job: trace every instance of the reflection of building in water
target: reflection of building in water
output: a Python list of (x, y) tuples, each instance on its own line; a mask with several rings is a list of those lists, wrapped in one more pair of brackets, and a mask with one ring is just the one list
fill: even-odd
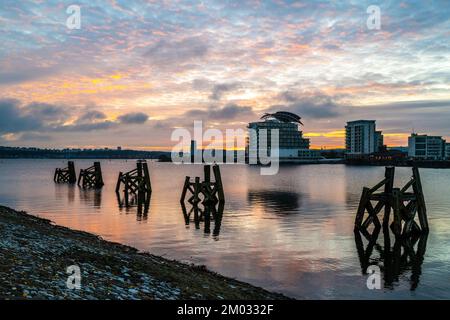
[(249, 190), (247, 196), (248, 201), (250, 205), (261, 205), (264, 209), (264, 210), (276, 213), (288, 213), (297, 212), (297, 210), (300, 206), (301, 195), (295, 192), (272, 190)]
[(93, 207), (95, 208), (99, 208), (101, 207), (102, 195), (101, 189), (79, 189), (80, 196), (80, 200), (88, 205)]
[(211, 220), (214, 222), (213, 237), (217, 240), (220, 233), (221, 225), (223, 216), (224, 206), (224, 202), (219, 202), (215, 205), (213, 204), (207, 205), (189, 204), (190, 206), (189, 212), (186, 208), (184, 202), (181, 202), (182, 210), (186, 226), (189, 226), (191, 221), (193, 221), (196, 229), (200, 229), (200, 224), (203, 223), (204, 225), (204, 234), (211, 234)]
[[(424, 232), (420, 234), (416, 233), (406, 237), (396, 237), (392, 246), (391, 243), (389, 229), (385, 228), (383, 231), (383, 246), (377, 242), (381, 227), (374, 229), (371, 235), (367, 230), (355, 230), (355, 241), (363, 275), (367, 275), (368, 266), (375, 265), (379, 266), (384, 278), (384, 288), (393, 289), (395, 284), (399, 282), (400, 276), (411, 271), (410, 284), (410, 288), (413, 292), (418, 286), (422, 269), (428, 234)], [(367, 245), (364, 244), (363, 237), (367, 240)]]

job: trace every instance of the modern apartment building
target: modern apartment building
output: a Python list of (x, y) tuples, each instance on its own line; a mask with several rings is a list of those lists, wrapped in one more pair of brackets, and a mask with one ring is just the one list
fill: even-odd
[(440, 136), (429, 136), (425, 134), (421, 135), (414, 133), (412, 133), (408, 140), (408, 156), (415, 159), (434, 160), (441, 160), (445, 158), (446, 154), (446, 144), (444, 139)]
[(357, 157), (371, 154), (378, 151), (382, 148), (383, 144), (383, 136), (381, 131), (376, 131), (376, 124), (375, 120), (359, 120), (347, 122), (345, 129), (346, 131), (346, 157)]

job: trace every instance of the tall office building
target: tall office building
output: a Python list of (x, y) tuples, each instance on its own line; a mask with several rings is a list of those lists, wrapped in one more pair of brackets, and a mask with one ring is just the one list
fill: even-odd
[(408, 156), (412, 158), (419, 159), (438, 160), (442, 160), (445, 156), (446, 148), (446, 144), (444, 139), (440, 136), (429, 136), (425, 134), (421, 135), (414, 133), (412, 133), (408, 140)]
[(383, 136), (381, 131), (376, 131), (376, 125), (375, 120), (358, 120), (348, 122), (345, 128), (346, 132), (346, 155), (349, 157), (357, 157), (371, 154), (378, 151), (382, 148), (383, 144)]

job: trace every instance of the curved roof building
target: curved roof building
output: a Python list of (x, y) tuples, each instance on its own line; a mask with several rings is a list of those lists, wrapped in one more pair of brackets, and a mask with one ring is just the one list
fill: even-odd
[(302, 125), (304, 124), (300, 121), (301, 117), (293, 113), (285, 111), (278, 111), (274, 113), (266, 113), (260, 118), (264, 120), (271, 118), (287, 123), (290, 122), (298, 123)]

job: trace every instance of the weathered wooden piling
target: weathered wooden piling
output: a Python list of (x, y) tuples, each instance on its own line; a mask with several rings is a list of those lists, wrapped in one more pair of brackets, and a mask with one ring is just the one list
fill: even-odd
[[(364, 229), (354, 230), (356, 247), (361, 267), (362, 274), (366, 276), (368, 267), (375, 264), (380, 266), (383, 273), (384, 287), (393, 288), (394, 283), (399, 281), (400, 275), (406, 271), (411, 270), (410, 289), (415, 290), (419, 283), (422, 265), (424, 260), (428, 235), (426, 232), (409, 234), (401, 237), (395, 237), (393, 245), (389, 235), (389, 229), (383, 227), (384, 236), (381, 244), (377, 241), (380, 234), (380, 227), (375, 227), (371, 235)], [(365, 247), (362, 236), (368, 241)]]
[[(402, 188), (393, 188), (395, 167), (386, 167), (384, 179), (372, 188), (364, 187), (362, 193), (355, 221), (355, 230), (367, 229), (373, 223), (376, 228), (380, 227), (380, 223), (377, 215), (384, 207), (383, 227), (387, 227), (390, 221), (390, 213), (392, 208), (393, 214), (393, 220), (391, 228), (395, 235), (407, 235), (413, 232), (428, 232), (429, 229), (427, 219), (425, 202), (421, 184), (420, 175), (417, 167), (413, 167), (412, 171), (413, 173), (411, 180)], [(420, 227), (415, 220), (416, 211), (418, 215)], [(383, 192), (376, 192), (383, 186), (385, 187)], [(372, 201), (377, 203), (374, 208)], [(407, 191), (412, 187), (413, 191)], [(365, 218), (365, 212), (369, 215)]]
[(191, 205), (188, 211), (184, 202), (181, 202), (182, 210), (186, 227), (190, 224), (191, 220), (191, 216), (193, 213), (193, 221), (196, 229), (200, 229), (200, 223), (203, 222), (204, 224), (204, 234), (211, 234), (211, 221), (215, 222), (214, 223), (213, 236), (218, 236), (220, 233), (221, 226), (224, 209), (224, 202), (219, 202), (215, 204), (202, 204), (202, 206), (197, 203), (190, 203)]
[[(135, 169), (125, 173), (119, 172), (119, 174), (116, 186), (116, 194), (118, 195), (119, 201), (121, 204), (120, 195), (120, 190), (122, 183), (124, 188), (123, 190), (125, 206), (135, 205), (136, 201), (138, 206), (144, 204), (148, 202), (150, 198), (152, 190), (151, 185), (149, 172), (146, 160), (138, 160)], [(131, 196), (134, 199), (130, 199)]]
[(103, 181), (101, 167), (100, 162), (94, 162), (94, 165), (85, 169), (80, 169), (80, 173), (78, 179), (78, 186), (82, 186), (84, 188), (94, 188), (98, 189), (103, 187), (104, 183)]
[(214, 165), (213, 167), (214, 181), (211, 181), (211, 165), (204, 165), (204, 180), (200, 182), (200, 177), (195, 177), (194, 182), (191, 182), (191, 178), (188, 176), (186, 177), (181, 196), (180, 202), (183, 204), (189, 191), (190, 195), (187, 201), (192, 204), (198, 204), (201, 200), (203, 204), (214, 204), (218, 202), (225, 202), (225, 198), (219, 165)]
[(64, 168), (57, 168), (55, 169), (54, 178), (54, 182), (57, 183), (70, 183), (72, 184), (77, 182), (74, 163), (73, 161), (68, 161), (68, 166)]

